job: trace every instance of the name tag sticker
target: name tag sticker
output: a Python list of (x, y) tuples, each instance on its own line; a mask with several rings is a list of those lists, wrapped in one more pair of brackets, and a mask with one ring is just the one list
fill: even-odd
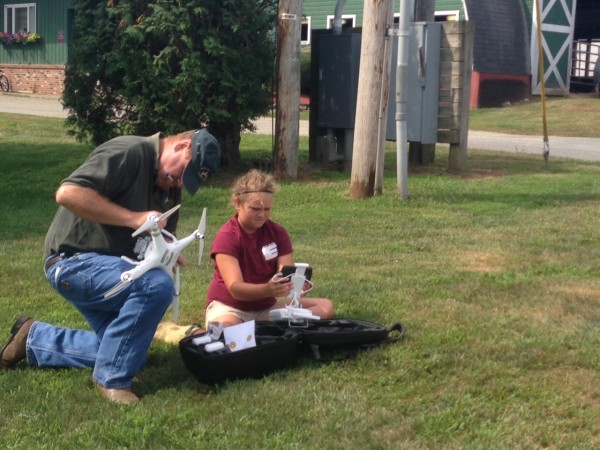
[(274, 242), (264, 246), (263, 245), (262, 252), (264, 256), (267, 261), (277, 258), (278, 254), (278, 251), (276, 243), (274, 243)]

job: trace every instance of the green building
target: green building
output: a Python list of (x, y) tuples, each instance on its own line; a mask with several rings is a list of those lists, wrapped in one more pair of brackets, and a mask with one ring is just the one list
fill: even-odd
[[(72, 14), (70, 8), (70, 0), (37, 0), (33, 2), (20, 3), (16, 0), (0, 0), (1, 7), (0, 12), (2, 19), (2, 44), (0, 48), (0, 66), (10, 81), (12, 90), (23, 92), (58, 94), (62, 93), (64, 78), (64, 69), (68, 56), (69, 25), (69, 18)], [(34, 42), (19, 43), (19, 38), (31, 33), (39, 35), (40, 39)]]
[[(435, 20), (471, 20), (475, 26), (471, 107), (477, 107), (518, 100), (540, 91), (537, 49), (537, 26), (535, 0), (435, 0)], [(2, 44), (0, 48), (0, 67), (8, 77), (14, 91), (39, 93), (60, 94), (64, 80), (64, 67), (68, 58), (69, 28), (73, 15), (72, 0), (39, 0), (21, 3), (17, 0), (1, 0)], [(574, 88), (591, 89), (591, 80), (600, 45), (600, 0), (541, 0), (541, 5), (546, 91), (549, 95), (565, 95)], [(337, 5), (343, 5), (341, 15), (344, 27), (357, 28), (362, 27), (364, 0), (303, 0), (302, 45), (310, 45), (312, 31), (331, 28)], [(23, 44), (9, 38), (18, 32), (39, 34), (41, 39)], [(400, 0), (395, 0), (395, 12), (400, 10)]]
[[(473, 69), (470, 104), (472, 108), (501, 105), (506, 102), (518, 101), (540, 92), (536, 0), (435, 0), (435, 20), (468, 20), (473, 22), (475, 30), (473, 56)], [(592, 90), (592, 77), (600, 46), (600, 0), (540, 0), (540, 11), (543, 37), (545, 85), (547, 95), (565, 95), (574, 90)], [(336, 7), (342, 5), (343, 27), (362, 27), (364, 0), (348, 0), (342, 3), (335, 0), (303, 0), (302, 45), (310, 45), (312, 30), (332, 28)], [(400, 11), (400, 0), (395, 0), (394, 11)]]

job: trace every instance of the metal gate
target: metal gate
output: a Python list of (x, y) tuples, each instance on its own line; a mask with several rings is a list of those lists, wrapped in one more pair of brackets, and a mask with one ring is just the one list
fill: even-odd
[(600, 52), (600, 39), (583, 39), (573, 41), (571, 78), (571, 91), (576, 89), (582, 92), (592, 91), (597, 81), (594, 78), (594, 72), (600, 70), (599, 62)]

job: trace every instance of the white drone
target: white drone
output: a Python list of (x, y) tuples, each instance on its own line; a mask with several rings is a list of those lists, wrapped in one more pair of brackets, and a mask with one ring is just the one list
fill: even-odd
[[(175, 292), (172, 303), (174, 320), (178, 321), (179, 309), (180, 269), (176, 264), (180, 254), (193, 240), (200, 240), (198, 264), (201, 262), (204, 245), (204, 236), (206, 225), (206, 211), (204, 207), (198, 229), (188, 236), (179, 240), (172, 234), (158, 226), (159, 222), (164, 221), (181, 206), (177, 205), (158, 217), (153, 214), (149, 215), (147, 221), (133, 233), (131, 237), (135, 237), (148, 230), (151, 240), (143, 251), (143, 260), (135, 261), (125, 256), (121, 257), (136, 267), (121, 274), (121, 282), (106, 293), (104, 297), (108, 297), (120, 291), (151, 269), (159, 268), (174, 278)], [(164, 236), (170, 239), (168, 243)]]

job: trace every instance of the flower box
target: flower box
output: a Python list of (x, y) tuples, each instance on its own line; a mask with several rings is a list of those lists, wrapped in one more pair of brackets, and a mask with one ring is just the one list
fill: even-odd
[(36, 33), (25, 33), (21, 32), (15, 33), (8, 33), (0, 32), (0, 42), (6, 46), (19, 45), (28, 45), (40, 42), (42, 37)]

